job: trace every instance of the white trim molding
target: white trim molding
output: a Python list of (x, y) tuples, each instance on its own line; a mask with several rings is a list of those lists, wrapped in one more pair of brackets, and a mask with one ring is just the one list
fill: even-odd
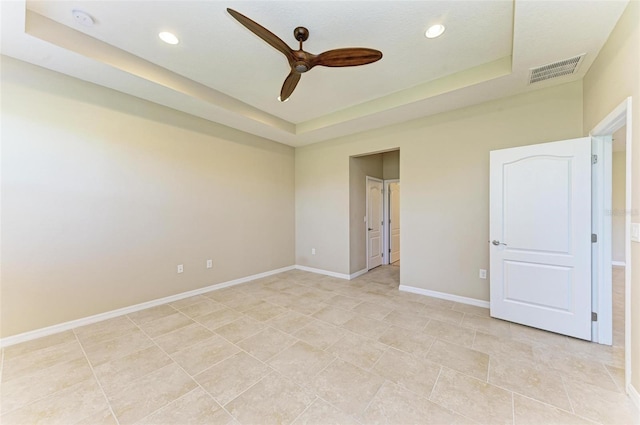
[(158, 299), (110, 311), (82, 318), (11, 336), (0, 339), (0, 347), (5, 347), (27, 341), (69, 330), (77, 327), (91, 324), (160, 305), (216, 290), (240, 284), (287, 271), (292, 270), (296, 267), (295, 265), (273, 270), (201, 288)]
[(366, 268), (359, 271), (353, 273), (349, 275), (349, 280), (352, 280), (358, 277), (367, 273), (368, 271)]
[(399, 290), (401, 291), (413, 293), (421, 295), (453, 301), (460, 303), (486, 308), (490, 308), (490, 303), (487, 301), (452, 294), (429, 290), (421, 288), (404, 285), (400, 285)]
[(300, 270), (309, 272), (319, 274), (325, 275), (342, 279), (346, 280), (350, 280), (350, 275), (346, 274), (329, 271), (310, 267), (298, 265), (297, 265), (293, 268)]

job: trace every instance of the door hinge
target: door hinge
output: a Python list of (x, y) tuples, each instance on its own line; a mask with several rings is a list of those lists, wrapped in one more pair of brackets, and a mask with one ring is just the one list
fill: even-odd
[(592, 312), (591, 315), (591, 319), (593, 322), (597, 322), (598, 320), (598, 316), (596, 312)]
[(598, 241), (597, 234), (592, 234), (591, 237), (591, 242), (593, 243), (597, 243)]
[(598, 156), (594, 154), (593, 156), (592, 154), (592, 164), (597, 164), (598, 160)]

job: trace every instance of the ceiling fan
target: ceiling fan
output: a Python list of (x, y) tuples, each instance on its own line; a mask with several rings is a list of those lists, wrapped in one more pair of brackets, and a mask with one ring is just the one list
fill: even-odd
[(376, 62), (382, 58), (382, 52), (374, 49), (364, 48), (345, 48), (330, 50), (317, 55), (302, 50), (302, 43), (308, 39), (309, 33), (308, 29), (304, 27), (297, 27), (294, 31), (294, 36), (299, 42), (299, 50), (293, 50), (277, 36), (253, 20), (232, 9), (227, 8), (228, 13), (244, 26), (277, 50), (284, 54), (292, 70), (285, 80), (281, 90), (279, 99), (282, 103), (289, 98), (300, 80), (302, 74), (317, 66), (337, 67), (358, 66)]

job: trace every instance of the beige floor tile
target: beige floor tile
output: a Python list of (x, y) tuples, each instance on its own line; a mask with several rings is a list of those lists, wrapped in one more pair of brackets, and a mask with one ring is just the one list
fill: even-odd
[(181, 368), (174, 363), (133, 381), (123, 390), (110, 400), (113, 410), (120, 425), (132, 424), (193, 390), (197, 385)]
[(367, 409), (362, 416), (362, 422), (368, 424), (387, 424), (391, 425), (400, 424), (452, 424), (456, 419), (455, 414), (434, 403), (390, 382), (385, 382)]
[(452, 308), (453, 310), (472, 315), (483, 317), (490, 317), (490, 310), (487, 308), (466, 304), (454, 302)]
[(570, 379), (564, 379), (565, 386), (573, 407), (575, 414), (582, 417), (598, 422), (606, 424), (631, 424), (640, 423), (640, 419), (638, 411), (633, 406), (629, 398), (624, 394), (615, 391), (609, 391), (598, 386), (591, 385), (583, 382)]
[(313, 320), (315, 320), (310, 317), (296, 312), (291, 311), (265, 322), (270, 326), (289, 334), (293, 334), (305, 326)]
[(430, 319), (434, 319), (443, 322), (449, 323), (455, 325), (460, 325), (465, 314), (451, 309), (446, 309), (435, 307), (430, 306), (426, 306), (421, 314), (426, 317)]
[(226, 408), (241, 424), (289, 424), (304, 411), (315, 398), (315, 395), (276, 373), (273, 373), (265, 377), (252, 387), (227, 404)]
[(245, 291), (241, 289), (244, 285), (237, 285), (235, 286), (219, 289), (205, 293), (204, 296), (217, 302), (221, 302), (223, 303), (230, 300), (247, 298), (247, 295)]
[(484, 333), (506, 338), (510, 337), (511, 333), (509, 323), (498, 319), (469, 315), (465, 314), (461, 324), (464, 327), (470, 328)]
[(384, 353), (376, 364), (373, 369), (375, 373), (424, 397), (429, 397), (440, 372), (440, 366), (418, 357), (394, 349), (390, 349)]
[(290, 335), (271, 327), (268, 327), (257, 334), (245, 339), (239, 343), (237, 345), (261, 361), (266, 361), (293, 344), (293, 343), (298, 340)]
[(198, 302), (208, 300), (208, 298), (203, 295), (196, 295), (190, 297), (181, 299), (173, 302), (168, 303), (170, 306), (174, 308), (179, 310), (194, 304), (197, 304)]
[(94, 379), (90, 366), (85, 358), (79, 358), (66, 362), (57, 364), (50, 367), (31, 374), (18, 377), (7, 382), (3, 381), (0, 387), (0, 411), (7, 413), (13, 410), (24, 406), (37, 400), (87, 380)]
[(549, 425), (593, 425), (594, 423), (571, 413), (526, 397), (514, 393), (514, 405), (515, 425), (538, 425), (542, 424)]
[(326, 350), (336, 356), (357, 366), (367, 370), (371, 368), (386, 350), (386, 346), (374, 340), (351, 333), (347, 334), (327, 349)]
[(279, 316), (287, 312), (285, 308), (278, 306), (274, 304), (264, 302), (244, 312), (245, 314), (258, 321), (264, 322)]
[(299, 299), (298, 295), (292, 294), (285, 292), (279, 292), (279, 293), (269, 297), (265, 299), (265, 301), (282, 307), (286, 308), (296, 303)]
[(471, 347), (475, 335), (475, 331), (471, 329), (462, 327), (454, 324), (438, 321), (440, 320), (430, 320), (427, 324), (424, 330), (424, 333), (438, 339), (467, 347)]
[(112, 397), (116, 395), (133, 380), (155, 371), (168, 365), (174, 362), (160, 349), (154, 345), (147, 348), (108, 362), (102, 364), (94, 368), (95, 374), (102, 386), (107, 396)]
[(233, 356), (223, 361), (195, 376), (195, 380), (221, 405), (225, 405), (259, 381), (263, 377), (272, 372), (270, 368), (263, 363), (243, 352), (239, 352)]
[(359, 425), (360, 423), (355, 419), (325, 401), (318, 398), (293, 422), (293, 425)]
[(297, 338), (320, 349), (325, 349), (334, 343), (344, 335), (345, 331), (330, 324), (317, 320), (313, 319), (310, 323), (295, 333), (293, 335)]
[(177, 310), (168, 304), (164, 304), (157, 306), (153, 307), (132, 313), (128, 314), (128, 316), (132, 321), (138, 325), (140, 325), (158, 320), (165, 317), (175, 314)]
[(312, 315), (315, 318), (331, 324), (335, 326), (339, 326), (343, 324), (356, 316), (356, 314), (350, 311), (330, 306), (325, 306), (320, 310)]
[[(393, 309), (399, 311), (412, 314), (424, 315), (424, 311), (426, 307), (423, 303), (405, 298), (396, 296), (390, 300), (389, 305), (393, 306)], [(406, 296), (416, 297), (416, 295), (408, 293), (402, 293)]]
[(384, 382), (382, 378), (372, 373), (366, 371), (356, 366), (342, 360), (338, 359), (326, 368), (314, 378), (311, 386), (315, 391), (317, 395), (340, 409), (350, 415), (360, 415), (366, 408)]
[(90, 345), (84, 348), (86, 355), (94, 368), (102, 364), (131, 354), (149, 347), (153, 345), (153, 341), (140, 330), (135, 330), (126, 335), (103, 342)]
[(357, 298), (340, 295), (336, 295), (324, 301), (326, 304), (334, 307), (341, 308), (346, 310), (350, 310), (363, 302)]
[(219, 327), (232, 322), (242, 317), (243, 317), (242, 313), (229, 308), (225, 308), (195, 318), (196, 321), (204, 326), (210, 330), (213, 330)]
[(567, 340), (566, 351), (575, 356), (594, 361), (606, 364), (619, 368), (624, 368), (624, 356), (625, 358), (624, 347), (604, 345), (568, 337)]
[(301, 384), (305, 384), (311, 380), (314, 376), (328, 365), (336, 358), (333, 355), (301, 341), (287, 348), (267, 362), (269, 365), (280, 373), (297, 383)]
[(532, 365), (530, 361), (514, 356), (510, 358), (502, 357), (491, 359), (489, 378), (489, 383), (543, 402), (567, 411), (572, 411), (571, 406), (560, 375), (555, 371), (539, 365)]
[(156, 338), (162, 335), (176, 330), (194, 323), (194, 321), (183, 314), (176, 311), (176, 313), (162, 317), (156, 320), (146, 322), (138, 326), (148, 335), (153, 338)]
[(620, 392), (624, 392), (625, 384), (625, 371), (623, 368), (619, 368), (611, 366), (605, 364), (605, 367), (612, 378), (616, 384)]
[(489, 363), (489, 356), (485, 353), (439, 340), (435, 340), (426, 358), (431, 361), (457, 371), (482, 380), (487, 380)]
[(260, 322), (249, 317), (242, 317), (235, 321), (215, 329), (215, 333), (232, 342), (236, 343), (256, 334), (265, 328), (267, 326), (262, 322)]
[(592, 384), (611, 391), (618, 391), (617, 385), (607, 371), (604, 364), (590, 360), (574, 356), (562, 350), (552, 350), (546, 347), (536, 346), (534, 349), (534, 354), (540, 363), (558, 372), (564, 377)]
[(234, 424), (235, 420), (207, 393), (202, 388), (198, 387), (192, 391), (162, 408), (136, 423), (138, 425), (159, 425), (212, 424)]
[[(258, 306), (263, 304), (265, 302), (262, 298), (254, 296), (244, 295), (244, 296), (223, 301), (220, 305), (222, 305), (240, 312), (244, 312)], [(278, 293), (272, 296), (278, 296), (281, 293)]]
[(101, 411), (93, 414), (84, 418), (74, 425), (118, 425), (116, 420), (112, 413), (110, 408), (106, 408)]
[(454, 303), (455, 302), (447, 300), (433, 297), (425, 296), (424, 296), (420, 298), (420, 302), (421, 302), (428, 306), (436, 307), (446, 309), (452, 309)]
[(218, 303), (203, 296), (202, 299), (196, 303), (192, 304), (179, 308), (179, 311), (188, 317), (194, 319), (223, 309), (226, 308), (224, 304)]
[(324, 305), (319, 302), (315, 300), (309, 299), (300, 299), (299, 301), (287, 307), (291, 310), (301, 314), (309, 316), (315, 313), (321, 309)]
[(514, 323), (510, 323), (511, 338), (517, 340), (525, 342), (534, 346), (539, 345), (546, 347), (562, 348), (567, 346), (568, 337), (558, 334)]
[(512, 393), (477, 379), (459, 373), (444, 367), (439, 376), (430, 400), (446, 408), (478, 422), (478, 423), (491, 425), (500, 424), (513, 424), (512, 399)]
[(376, 339), (380, 337), (391, 326), (388, 323), (358, 314), (354, 317), (346, 322), (342, 326), (343, 328), (366, 337)]
[(423, 357), (427, 355), (435, 339), (432, 337), (421, 331), (408, 330), (397, 326), (392, 326), (383, 334), (378, 339), (378, 341), (392, 347), (405, 352), (414, 354)]
[(505, 357), (509, 358), (513, 357), (522, 358), (535, 362), (533, 352), (531, 345), (518, 341), (514, 341), (507, 337), (501, 337), (477, 331), (473, 342), (472, 349), (486, 353), (493, 357)]
[(363, 316), (370, 317), (377, 320), (381, 320), (390, 313), (393, 309), (389, 307), (385, 307), (374, 303), (368, 302), (363, 302), (351, 310)]
[(2, 415), (0, 422), (4, 425), (10, 425), (61, 424), (74, 424), (93, 414), (104, 411), (107, 406), (107, 402), (94, 379), (90, 379), (69, 387), (8, 414)]
[(382, 320), (396, 326), (415, 331), (419, 331), (423, 330), (429, 320), (425, 317), (409, 313), (405, 313), (400, 311), (394, 310), (386, 316)]
[(126, 335), (139, 329), (126, 315), (114, 318), (73, 329), (73, 330), (84, 347), (97, 343), (99, 343), (122, 336)]
[(186, 349), (203, 341), (212, 337), (214, 333), (198, 323), (192, 323), (177, 330), (160, 336), (154, 340), (156, 344), (166, 352), (170, 354)]
[(76, 339), (74, 332), (70, 330), (59, 333), (43, 337), (33, 340), (10, 346), (3, 349), (4, 355), (4, 362), (20, 356), (41, 350), (51, 348), (57, 345), (64, 344), (75, 341)]
[(84, 357), (79, 343), (74, 339), (67, 343), (54, 345), (46, 348), (29, 352), (9, 359), (5, 358), (3, 363), (2, 380), (4, 382), (38, 372), (52, 366), (72, 360), (76, 359), (80, 359)]
[(186, 348), (173, 354), (172, 357), (186, 372), (193, 376), (226, 359), (238, 353), (240, 349), (223, 338), (215, 334), (214, 336), (197, 344)]

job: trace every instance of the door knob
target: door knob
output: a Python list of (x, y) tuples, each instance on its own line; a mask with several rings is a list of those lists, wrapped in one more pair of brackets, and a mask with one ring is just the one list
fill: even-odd
[(503, 245), (505, 246), (508, 244), (504, 243), (501, 243), (501, 242), (497, 240), (493, 240), (491, 243), (495, 246)]

